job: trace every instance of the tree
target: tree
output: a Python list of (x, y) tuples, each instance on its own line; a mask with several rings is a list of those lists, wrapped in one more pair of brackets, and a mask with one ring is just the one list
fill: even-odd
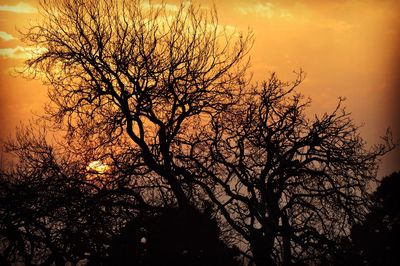
[(12, 265), (16, 264), (29, 265), (63, 265), (67, 262), (76, 263), (81, 260), (102, 261), (106, 255), (107, 247), (126, 221), (132, 219), (138, 212), (153, 209), (150, 203), (144, 201), (142, 194), (143, 187), (130, 187), (125, 184), (120, 184), (118, 180), (127, 179), (127, 173), (119, 170), (108, 173), (99, 173), (88, 171), (87, 166), (86, 154), (75, 154), (73, 149), (64, 150), (60, 147), (48, 144), (45, 131), (38, 132), (36, 127), (28, 127), (19, 130), (15, 140), (5, 144), (6, 151), (16, 155), (13, 166), (3, 166), (0, 170), (0, 214), (1, 218), (0, 229), (0, 256), (2, 265)]
[[(101, 213), (108, 220), (93, 226), (111, 230), (106, 239), (88, 239), (83, 242), (90, 247), (90, 255), (64, 254), (72, 248), (58, 241), (63, 261), (75, 261), (89, 255), (94, 262), (100, 261), (105, 247), (126, 223), (145, 210), (156, 212), (161, 208), (178, 207), (183, 214), (207, 200), (214, 204), (216, 218), (220, 225), (229, 225), (224, 230), (256, 265), (304, 263), (321, 263), (335, 252), (335, 244), (344, 236), (348, 236), (352, 225), (365, 217), (368, 203), (368, 185), (375, 182), (379, 158), (394, 147), (390, 132), (385, 137), (385, 143), (368, 149), (349, 115), (342, 107), (342, 99), (333, 112), (309, 119), (305, 112), (311, 102), (296, 91), (304, 78), (301, 71), (293, 83), (282, 82), (274, 75), (259, 85), (252, 85), (246, 71), (249, 64), (244, 60), (252, 41), (252, 35), (230, 34), (219, 26), (215, 10), (210, 12), (182, 4), (176, 13), (168, 11), (165, 6), (143, 5), (142, 1), (46, 0), (42, 2), (43, 19), (24, 34), (25, 42), (43, 51), (26, 62), (30, 72), (46, 78), (52, 104), (47, 110), (51, 120), (67, 131), (65, 150), (71, 151), (61, 169), (45, 154), (34, 139), (20, 146), (28, 162), (38, 162), (28, 154), (33, 151), (46, 170), (35, 175), (40, 182), (60, 177), (76, 176), (79, 191), (87, 187), (91, 193), (80, 193), (78, 199), (88, 197), (76, 208), (92, 210), (87, 220), (94, 222)], [(108, 159), (113, 170), (103, 180), (99, 174), (82, 171), (88, 165), (76, 163), (79, 157)], [(22, 163), (20, 172), (11, 172), (5, 184), (19, 176), (29, 186), (35, 183), (30, 177), (30, 166)], [(122, 212), (108, 208), (115, 205), (129, 207)], [(60, 223), (48, 220), (46, 215), (44, 227)], [(34, 203), (36, 213), (43, 208)], [(66, 209), (65, 201), (57, 208)], [(5, 213), (11, 213), (13, 208), (6, 208)], [(69, 234), (63, 231), (59, 234), (63, 237)], [(33, 198), (42, 198), (41, 192)], [(90, 223), (84, 223), (83, 232)], [(64, 217), (62, 212), (54, 217)], [(59, 175), (64, 171), (71, 174)]]
[(101, 145), (112, 142), (117, 142), (122, 135), (131, 141), (131, 146), (139, 150), (141, 158), (151, 172), (167, 181), (180, 206), (191, 205), (176, 169), (177, 163), (174, 159), (172, 149), (180, 144), (196, 119), (202, 119), (208, 114), (218, 113), (233, 102), (242, 87), (247, 66), (246, 62), (242, 63), (251, 43), (251, 35), (235, 37), (235, 33), (229, 34), (218, 23), (215, 10), (209, 12), (193, 6), (182, 4), (177, 12), (172, 14), (162, 5), (158, 7), (144, 5), (143, 1), (91, 0), (43, 0), (42, 5), (42, 20), (24, 34), (24, 39), (28, 45), (44, 48), (46, 50), (26, 62), (32, 73), (44, 75), (50, 87), (49, 96), (54, 105), (49, 112), (58, 121), (66, 120), (70, 137), (81, 137), (95, 140)]
[[(39, 146), (36, 138), (18, 139), (8, 150), (16, 152), (20, 160), (17, 170), (2, 171), (2, 195), (7, 203), (1, 211), (10, 217), (10, 222), (2, 224), (4, 240), (3, 256), (9, 262), (22, 258), (28, 263), (35, 263), (69, 261), (73, 262), (88, 257), (93, 260), (105, 253), (104, 246), (113, 234), (138, 211), (143, 211), (156, 206), (169, 207), (177, 203), (183, 208), (188, 208), (196, 192), (184, 187), (175, 171), (176, 163), (171, 152), (190, 127), (190, 123), (205, 115), (218, 112), (230, 104), (240, 91), (247, 62), (242, 63), (251, 42), (251, 35), (237, 37), (218, 26), (214, 9), (210, 12), (182, 4), (177, 12), (172, 14), (163, 5), (153, 6), (137, 1), (41, 1), (43, 19), (24, 33), (26, 44), (37, 47), (43, 52), (27, 61), (28, 74), (43, 76), (50, 86), (49, 94), (52, 104), (47, 110), (51, 121), (62, 130), (66, 124), (67, 138), (63, 146), (66, 155), (59, 158), (53, 154), (53, 145), (46, 145), (44, 136), (39, 136)], [(19, 226), (18, 219), (30, 216), (24, 212), (15, 214), (14, 209), (23, 209), (23, 201), (11, 203), (18, 190), (32, 192), (32, 206), (35, 217)], [(98, 173), (88, 173), (85, 168), (91, 160), (108, 159), (114, 171), (107, 174), (107, 181)], [(10, 227), (19, 228), (17, 232), (30, 238), (19, 241), (9, 240)], [(38, 225), (48, 233), (25, 233), (26, 227)], [(85, 223), (77, 229), (74, 223), (83, 220), (95, 221), (97, 216), (100, 220), (111, 219), (97, 224)], [(103, 238), (88, 238), (88, 227), (98, 231)], [(43, 191), (53, 187), (57, 188), (55, 196), (46, 195)], [(84, 244), (65, 238), (79, 234)], [(113, 210), (114, 204), (123, 209), (123, 213)], [(48, 235), (47, 239), (39, 240), (37, 234)], [(72, 234), (64, 228), (74, 228), (77, 234)], [(79, 221), (70, 219), (75, 211)], [(35, 164), (40, 171), (33, 170), (30, 164)], [(41, 250), (33, 248), (38, 242)], [(26, 131), (21, 136), (30, 136)], [(68, 206), (71, 201), (77, 205)], [(47, 208), (47, 203), (55, 206)], [(105, 235), (104, 230), (112, 230)], [(75, 194), (69, 190), (71, 185)]]
[(375, 192), (372, 196), (372, 205), (369, 212), (363, 221), (353, 226), (351, 233), (350, 252), (344, 255), (343, 261), (356, 261), (361, 265), (395, 265), (398, 263), (399, 253), (400, 252), (398, 243), (400, 235), (400, 197), (398, 192), (400, 188), (400, 172), (395, 172), (383, 179)]
[(212, 218), (210, 212), (202, 213), (195, 209), (185, 209), (167, 208), (158, 213), (149, 213), (143, 216), (137, 217), (127, 224), (120, 235), (115, 238), (110, 247), (110, 252), (109, 265), (125, 265), (129, 262), (136, 262), (137, 265), (182, 265), (241, 265), (234, 257), (240, 254), (233, 249), (227, 247), (226, 244), (219, 239), (220, 232), (216, 220)]
[[(84, 262), (90, 265), (126, 265), (134, 262), (140, 265), (164, 265), (169, 262), (175, 265), (209, 265), (213, 263), (224, 265), (238, 265), (235, 256), (239, 254), (229, 247), (220, 239), (221, 233), (210, 206), (200, 211), (203, 207), (198, 205), (194, 208), (175, 208), (172, 200), (161, 197), (162, 185), (155, 183), (140, 171), (126, 171), (126, 164), (139, 168), (128, 154), (119, 155), (117, 151), (111, 152), (113, 161), (108, 161), (110, 166), (105, 172), (103, 168), (89, 168), (86, 158), (93, 158), (91, 147), (87, 146), (75, 151), (70, 141), (65, 151), (62, 143), (50, 145), (46, 140), (47, 133), (43, 131), (37, 132), (37, 125), (19, 129), (15, 140), (8, 141), (5, 146), (6, 150), (16, 156), (13, 166), (0, 168), (0, 214), (2, 218), (0, 225), (0, 260), (3, 265), (21, 264), (26, 265), (63, 265), (68, 262), (75, 264)], [(147, 245), (140, 243), (142, 237), (146, 238)], [(89, 154), (82, 154), (82, 150), (87, 150)], [(45, 127), (39, 124), (39, 129)], [(164, 197), (173, 197), (168, 194)]]
[[(341, 98), (334, 112), (312, 119), (307, 118), (305, 112), (310, 103), (296, 90), (304, 77), (301, 71), (293, 83), (281, 82), (274, 73), (270, 79), (252, 90), (239, 104), (232, 106), (222, 113), (214, 116), (208, 128), (187, 143), (189, 152), (179, 155), (187, 163), (181, 170), (189, 180), (203, 188), (227, 221), (248, 244), (257, 265), (266, 265), (300, 263), (322, 263), (335, 253), (337, 244), (343, 236), (348, 236), (352, 225), (362, 220), (367, 211), (369, 201), (368, 186), (375, 182), (379, 157), (394, 147), (390, 131), (384, 139), (386, 143), (367, 149), (348, 113), (341, 107), (342, 102)], [(190, 179), (193, 173), (197, 175), (195, 179)]]

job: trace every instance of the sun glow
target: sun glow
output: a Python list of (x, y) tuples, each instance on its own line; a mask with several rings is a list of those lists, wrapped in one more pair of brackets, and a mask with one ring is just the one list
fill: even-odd
[(96, 173), (103, 174), (107, 172), (110, 168), (108, 165), (99, 160), (95, 161), (93, 161), (89, 163), (87, 167), (87, 171)]

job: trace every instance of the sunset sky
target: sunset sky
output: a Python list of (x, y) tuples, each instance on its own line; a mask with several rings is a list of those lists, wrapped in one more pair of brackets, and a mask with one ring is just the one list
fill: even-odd
[[(261, 80), (274, 71), (283, 79), (290, 80), (294, 78), (293, 71), (302, 68), (307, 74), (306, 80), (301, 86), (301, 91), (313, 100), (311, 112), (321, 114), (333, 110), (339, 96), (348, 98), (345, 104), (358, 124), (365, 123), (361, 133), (369, 145), (379, 142), (387, 127), (392, 127), (396, 139), (400, 139), (400, 126), (398, 121), (400, 93), (400, 2), (395, 0), (339, 0), (335, 1), (307, 0), (283, 0), (279, 1), (255, 0), (214, 0), (218, 12), (220, 24), (246, 31), (249, 27), (255, 33), (255, 41), (251, 54), (254, 80)], [(29, 49), (19, 40), (18, 29), (22, 30), (38, 18), (38, 1), (0, 0), (0, 138), (4, 139), (12, 133), (16, 125), (29, 119), (35, 113), (40, 114), (44, 103), (47, 101), (46, 88), (38, 80), (27, 80), (17, 76), (13, 72), (15, 68), (21, 67)], [(399, 150), (384, 158), (380, 175), (387, 174), (400, 169), (399, 160)], [(212, 6), (213, 1), (192, 1), (206, 7)], [(170, 9), (174, 9), (177, 1), (164, 0)]]

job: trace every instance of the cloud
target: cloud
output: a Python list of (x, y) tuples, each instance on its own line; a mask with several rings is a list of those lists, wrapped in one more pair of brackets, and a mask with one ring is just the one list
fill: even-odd
[(19, 2), (18, 4), (14, 5), (0, 5), (0, 11), (5, 11), (17, 13), (36, 13), (38, 12), (37, 8), (34, 7), (27, 3), (23, 2)]
[(14, 48), (1, 48), (0, 51), (0, 57), (4, 58), (15, 59), (22, 59), (27, 58), (27, 54), (25, 52), (23, 47), (19, 46), (18, 46)]
[(0, 58), (15, 59), (26, 59), (30, 58), (35, 55), (45, 52), (45, 48), (41, 48), (27, 47), (18, 46), (14, 48), (4, 48), (0, 49)]
[(275, 18), (282, 18), (289, 19), (293, 16), (292, 15), (288, 10), (284, 9), (278, 7), (272, 3), (268, 2), (264, 3), (259, 3), (251, 5), (243, 6), (238, 6), (237, 9), (244, 15), (256, 15), (268, 18), (268, 19)]
[(317, 25), (320, 25), (321, 28), (324, 28), (332, 30), (339, 33), (351, 30), (357, 27), (357, 25), (348, 23), (344, 21), (340, 20), (330, 19), (324, 19)]
[(166, 11), (172, 12), (176, 12), (180, 9), (179, 8), (177, 5), (173, 4), (155, 4), (144, 2), (141, 4), (144, 9), (150, 9), (152, 8), (157, 9), (162, 8), (164, 7)]
[(0, 39), (4, 41), (9, 41), (14, 39), (14, 37), (10, 34), (6, 33), (8, 32), (0, 31)]
[(274, 14), (273, 8), (273, 4), (271, 3), (256, 3), (258, 4), (239, 7), (238, 8), (241, 13), (245, 15), (254, 14), (256, 14), (268, 17), (269, 18), (271, 18)]

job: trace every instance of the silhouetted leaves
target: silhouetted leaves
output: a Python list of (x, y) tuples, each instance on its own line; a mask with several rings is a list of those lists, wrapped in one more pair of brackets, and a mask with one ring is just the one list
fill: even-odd
[(194, 209), (165, 209), (158, 213), (153, 213), (146, 216), (139, 216), (135, 218), (125, 226), (120, 235), (115, 238), (110, 248), (110, 252), (109, 265), (129, 265), (129, 263), (134, 261), (139, 265), (199, 265), (240, 265), (234, 258), (238, 253), (233, 249), (227, 247), (219, 238), (220, 233), (216, 221), (204, 214)]
[(364, 223), (353, 226), (351, 237), (353, 241), (354, 249), (357, 251), (365, 265), (397, 265), (400, 257), (400, 173), (398, 172), (385, 177), (376, 191), (373, 196), (373, 205), (370, 212), (366, 217)]

